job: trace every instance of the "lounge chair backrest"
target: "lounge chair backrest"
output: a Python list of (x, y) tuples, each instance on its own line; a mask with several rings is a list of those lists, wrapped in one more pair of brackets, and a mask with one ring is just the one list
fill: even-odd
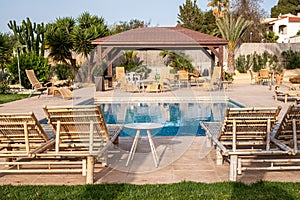
[(125, 77), (125, 68), (123, 67), (116, 67), (116, 80), (119, 81), (124, 77)]
[(221, 131), (219, 137), (221, 143), (229, 148), (233, 145), (234, 136), (233, 136), (235, 128), (236, 146), (247, 146), (252, 148), (259, 147), (263, 146), (267, 144), (268, 135), (275, 125), (276, 124), (281, 107), (275, 108), (228, 108), (226, 112), (225, 117)]
[(1, 148), (5, 148), (7, 152), (8, 151), (12, 151), (16, 153), (24, 151), (28, 153), (32, 150), (38, 147), (43, 143), (49, 141), (49, 139), (42, 128), (39, 122), (33, 113), (12, 113), (10, 114), (0, 114), (0, 134)]
[(253, 72), (255, 71), (249, 70), (250, 75), (251, 79), (252, 80), (256, 78), (257, 77), (257, 73)]
[[(287, 110), (284, 116), (276, 133), (275, 138), (285, 144), (294, 149), (298, 149), (298, 147), (300, 143), (299, 138), (300, 140), (300, 105), (290, 105)], [(294, 132), (295, 129), (295, 138), (293, 133)]]
[(261, 69), (259, 72), (259, 76), (262, 78), (269, 78), (269, 70), (265, 69)]
[(214, 84), (220, 82), (221, 76), (221, 67), (214, 67), (213, 74), (212, 72), (211, 82)]
[(188, 80), (189, 76), (188, 72), (184, 70), (178, 70), (178, 73), (177, 71), (180, 80)]
[(35, 74), (34, 70), (25, 70), (27, 76), (33, 88), (34, 88), (38, 89), (43, 87), (41, 83), (42, 82), (39, 82)]
[(44, 110), (47, 116), (48, 122), (52, 127), (60, 144), (59, 150), (66, 150), (89, 151), (99, 151), (110, 139), (102, 111), (100, 106), (92, 105), (90, 106), (45, 106)]

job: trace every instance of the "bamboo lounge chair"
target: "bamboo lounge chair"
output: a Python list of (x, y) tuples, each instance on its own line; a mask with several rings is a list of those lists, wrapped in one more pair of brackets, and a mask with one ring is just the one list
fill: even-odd
[(273, 155), (283, 155), (290, 154), (290, 149), (278, 142), (273, 144), (270, 134), (276, 124), (278, 115), (282, 107), (277, 108), (228, 108), (219, 134), (211, 135), (208, 130), (206, 133), (212, 140), (216, 147), (217, 163), (218, 165), (222, 164), (224, 159), (228, 158), (230, 165), (230, 180), (236, 181), (237, 175), (242, 173), (242, 165), (241, 167), (243, 157), (250, 157), (264, 155), (264, 156)]
[(125, 68), (123, 67), (116, 67), (115, 72), (116, 73), (115, 76), (116, 83), (115, 88), (120, 88), (121, 81), (124, 79), (125, 79)]
[(55, 144), (56, 140), (55, 138), (48, 138), (37, 119), (33, 113), (17, 113), (15, 114), (0, 114), (0, 134), (1, 144), (0, 158), (7, 160), (0, 163), (3, 167), (0, 168), (0, 173), (76, 173), (80, 172), (82, 175), (87, 177), (87, 183), (92, 183), (92, 165), (90, 165), (86, 158), (78, 159), (73, 158), (82, 158), (78, 156), (72, 156), (71, 153), (59, 153), (55, 151), (54, 146), (60, 146)]
[(279, 141), (283, 143), (293, 149), (293, 154), (297, 154), (300, 146), (300, 140), (299, 142), (300, 134), (300, 105), (290, 105), (287, 110), (273, 139), (275, 141)]
[(39, 122), (33, 113), (12, 113), (10, 114), (0, 114), (0, 127), (1, 147), (2, 151), (0, 151), (1, 157), (9, 157), (7, 158), (16, 157), (34, 157), (36, 153), (46, 146), (42, 145), (50, 145), (54, 143), (53, 139), (48, 138), (41, 126)]
[(290, 100), (299, 100), (300, 98), (300, 91), (297, 87), (293, 85), (288, 86), (281, 84), (283, 85), (277, 86), (279, 85), (275, 86), (274, 93), (274, 98), (276, 101), (280, 99), (278, 98), (283, 98), (284, 103), (287, 103), (289, 99)]
[[(0, 163), (3, 166), (0, 170), (1, 173), (34, 173), (53, 172), (50, 166), (58, 164), (57, 162), (49, 161), (41, 161), (39, 155), (44, 153), (47, 149), (51, 149), (54, 145), (55, 139), (53, 138), (48, 138), (41, 126), (39, 122), (33, 113), (17, 113), (5, 114), (1, 113), (0, 116), (0, 146), (1, 144), (0, 158), (7, 160)], [(62, 169), (62, 173), (67, 169)], [(54, 172), (58, 172), (57, 168)]]
[(100, 106), (45, 106), (44, 108), (48, 121), (56, 135), (55, 155), (58, 155), (70, 157), (81, 157), (87, 159), (87, 169), (88, 167), (87, 183), (93, 183), (94, 160), (101, 161), (103, 165), (106, 165), (107, 159), (107, 153), (108, 149), (113, 143), (117, 144), (120, 132), (123, 127), (121, 126), (113, 125), (107, 126), (104, 119)]
[(48, 89), (49, 85), (53, 84), (49, 82), (49, 83), (44, 84), (43, 82), (39, 82), (35, 74), (34, 70), (25, 70), (27, 76), (32, 86), (32, 90), (30, 92), (29, 98), (33, 93), (34, 91), (39, 92), (40, 92), (41, 95), (44, 91), (47, 91), (47, 95), (48, 93)]
[(178, 74), (179, 87), (182, 85), (190, 86), (188, 85), (190, 85), (189, 80), (189, 73), (187, 71), (183, 70), (178, 70), (177, 74)]
[(207, 89), (208, 90), (214, 90), (220, 88), (221, 84), (221, 67), (214, 67), (213, 73), (211, 78), (208, 82), (204, 82), (203, 84), (203, 88)]
[(73, 93), (69, 88), (65, 87), (60, 87), (62, 88), (58, 88), (58, 90), (63, 99), (72, 99), (73, 97)]

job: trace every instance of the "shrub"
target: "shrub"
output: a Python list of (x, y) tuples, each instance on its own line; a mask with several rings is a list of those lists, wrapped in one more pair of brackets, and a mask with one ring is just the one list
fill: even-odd
[(10, 78), (10, 74), (6, 72), (1, 71), (0, 74), (0, 94), (6, 94), (8, 93), (10, 89), (9, 84)]
[(241, 55), (236, 59), (236, 63), (235, 67), (240, 73), (244, 73), (251, 69), (256, 72), (257, 72), (261, 69), (264, 69), (268, 67), (275, 70), (278, 68), (278, 57), (269, 53), (266, 51), (262, 54), (258, 54), (255, 52), (252, 54), (245, 55)]
[(55, 74), (59, 80), (73, 80), (74, 78), (74, 73), (73, 73), (71, 68), (69, 66), (62, 64), (57, 64), (54, 68), (53, 70)]
[[(28, 89), (29, 88), (31, 88), (31, 85), (26, 75), (25, 70), (28, 69), (33, 69), (39, 81), (44, 82), (46, 82), (50, 73), (50, 66), (48, 63), (48, 59), (43, 57), (44, 56), (39, 56), (32, 52), (33, 53), (28, 53), (22, 54), (19, 56), (20, 70), (22, 85), (23, 86)], [(18, 62), (17, 57), (14, 57), (11, 64), (7, 66), (8, 71), (12, 74), (12, 81), (14, 82), (18, 82)]]
[(284, 64), (286, 69), (294, 69), (298, 68), (300, 61), (300, 52), (292, 51), (294, 50), (286, 50), (288, 51), (283, 51), (281, 55), (283, 56), (284, 60)]
[(231, 82), (235, 79), (233, 79), (233, 75), (227, 72), (224, 72), (224, 79), (227, 81)]
[(243, 55), (239, 56), (236, 60), (236, 67), (235, 65), (236, 70), (237, 70), (241, 73), (245, 73), (249, 70), (251, 66), (250, 59), (250, 55), (244, 56), (246, 55)]

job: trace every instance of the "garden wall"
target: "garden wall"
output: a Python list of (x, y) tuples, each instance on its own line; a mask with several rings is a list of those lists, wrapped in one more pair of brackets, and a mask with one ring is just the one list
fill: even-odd
[[(241, 55), (253, 54), (255, 52), (259, 54), (261, 54), (265, 51), (267, 51), (272, 54), (277, 55), (280, 60), (281, 56), (281, 53), (284, 51), (291, 50), (296, 51), (300, 51), (300, 43), (243, 43), (238, 49), (236, 52), (235, 57), (236, 58), (240, 56)], [(227, 55), (227, 52), (224, 54)], [(225, 58), (226, 60), (227, 62), (227, 58)]]

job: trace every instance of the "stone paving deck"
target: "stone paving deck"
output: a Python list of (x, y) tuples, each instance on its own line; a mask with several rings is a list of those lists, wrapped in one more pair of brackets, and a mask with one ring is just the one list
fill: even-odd
[[(135, 157), (133, 162), (126, 169), (123, 164), (126, 160), (132, 142), (132, 138), (121, 138), (119, 148), (112, 148), (109, 155), (111, 163), (109, 167), (102, 167), (96, 164), (95, 175), (95, 183), (125, 183), (140, 184), (171, 183), (183, 181), (192, 181), (209, 183), (229, 180), (229, 165), (226, 163), (220, 167), (215, 164), (215, 152), (213, 148), (207, 147), (205, 137), (199, 136), (200, 137), (180, 138), (175, 138), (176, 142), (166, 142), (167, 138), (155, 138), (154, 142), (156, 146), (161, 162), (158, 168), (154, 168), (150, 150), (147, 147), (146, 143), (137, 149), (138, 153)], [(70, 105), (90, 101), (91, 97), (95, 96), (103, 101), (116, 100), (121, 98), (134, 99), (147, 99), (152, 101), (153, 99), (170, 100), (172, 96), (184, 100), (187, 96), (206, 97), (218, 97), (217, 93), (205, 92), (201, 88), (193, 87), (192, 90), (184, 90), (168, 93), (145, 93), (129, 94), (125, 97), (112, 91), (101, 92), (96, 94), (89, 89), (74, 91), (81, 94), (75, 96), (75, 100), (66, 100), (56, 97), (47, 97), (43, 95), (39, 98), (35, 97), (5, 104), (0, 105), (0, 112), (34, 112), (37, 116), (39, 120), (43, 120), (45, 116), (41, 108), (45, 105)], [(266, 107), (281, 106), (282, 110), (279, 120), (280, 120), (287, 107), (291, 102), (285, 103), (281, 101), (275, 101), (273, 97), (273, 88), (270, 90), (268, 86), (250, 84), (250, 79), (243, 77), (235, 80), (233, 84), (230, 84), (228, 89), (220, 91), (223, 97), (227, 97), (245, 106), (256, 107)], [(14, 184), (47, 185), (51, 184), (56, 185), (70, 185), (85, 184), (85, 178), (79, 174), (0, 174), (0, 184)], [(300, 172), (296, 171), (282, 171), (278, 172), (270, 171), (248, 171), (238, 176), (238, 180), (248, 183), (260, 180), (279, 181), (300, 181)]]

